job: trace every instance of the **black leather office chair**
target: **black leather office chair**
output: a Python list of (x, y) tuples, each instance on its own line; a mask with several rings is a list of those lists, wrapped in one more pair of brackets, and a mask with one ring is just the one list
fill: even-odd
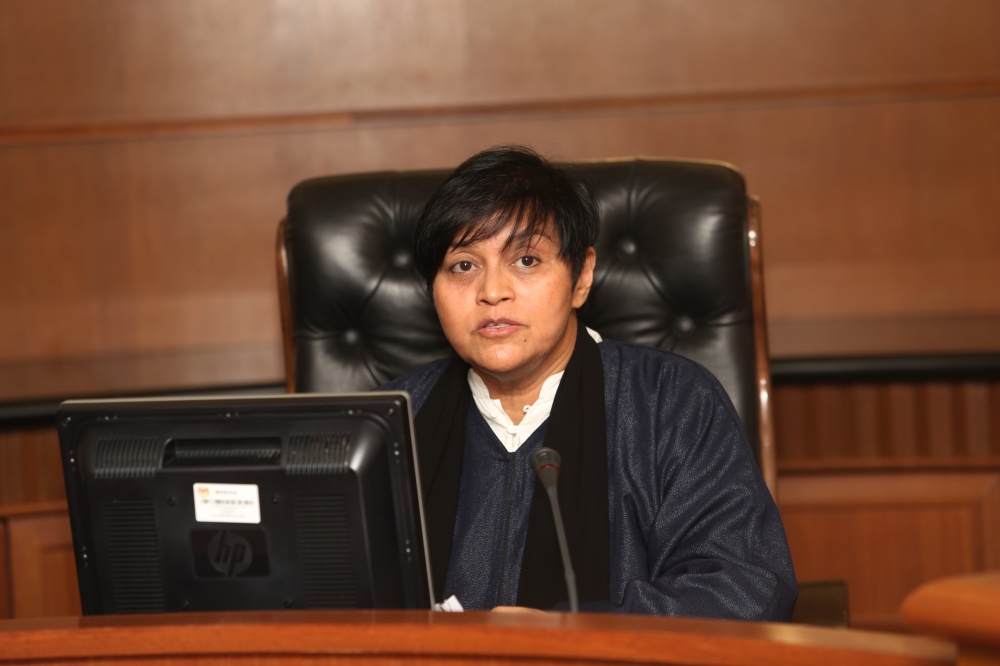
[[(757, 202), (747, 197), (744, 179), (734, 167), (716, 162), (650, 159), (629, 159), (575, 164), (594, 192), (601, 218), (594, 286), (581, 320), (607, 338), (668, 349), (701, 363), (717, 376), (729, 394), (745, 426), (767, 484), (773, 495), (776, 482)], [(428, 293), (414, 266), (412, 244), (414, 226), (427, 199), (447, 176), (449, 171), (411, 171), (324, 177), (301, 182), (289, 194), (287, 218), (279, 226), (277, 253), (288, 391), (365, 391), (450, 353)]]

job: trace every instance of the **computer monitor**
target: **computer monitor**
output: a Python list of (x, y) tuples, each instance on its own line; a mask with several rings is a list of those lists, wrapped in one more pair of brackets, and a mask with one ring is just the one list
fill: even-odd
[(433, 605), (409, 395), (386, 393), (66, 401), (58, 408), (57, 417), (83, 614), (298, 608), (429, 608)]

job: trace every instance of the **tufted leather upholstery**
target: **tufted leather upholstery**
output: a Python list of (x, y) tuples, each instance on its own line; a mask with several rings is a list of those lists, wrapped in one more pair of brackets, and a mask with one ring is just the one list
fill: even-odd
[[(581, 316), (584, 322), (607, 338), (668, 349), (701, 363), (717, 376), (729, 394), (759, 455), (760, 436), (745, 184), (740, 172), (722, 164), (690, 161), (637, 159), (575, 165), (594, 190), (602, 221), (594, 288)], [(290, 312), (294, 343), (294, 390), (299, 391), (367, 391), (450, 352), (422, 279), (415, 271), (411, 245), (414, 227), (424, 204), (449, 171), (377, 173), (319, 178), (302, 182), (290, 192), (284, 231)]]

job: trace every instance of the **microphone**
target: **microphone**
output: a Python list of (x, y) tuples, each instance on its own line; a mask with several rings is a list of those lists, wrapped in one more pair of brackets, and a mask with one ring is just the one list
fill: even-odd
[(572, 567), (558, 500), (557, 489), (561, 460), (557, 451), (547, 447), (541, 447), (531, 457), (531, 463), (540, 481), (547, 492), (550, 502), (564, 569), (564, 573), (569, 599), (570, 613), (578, 613), (578, 600), (575, 574)]

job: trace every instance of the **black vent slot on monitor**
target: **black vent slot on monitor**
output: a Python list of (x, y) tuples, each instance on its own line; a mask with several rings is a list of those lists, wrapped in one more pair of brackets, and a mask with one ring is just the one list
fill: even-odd
[(103, 504), (114, 609), (116, 613), (161, 612), (166, 611), (162, 569), (153, 502), (147, 499), (133, 500), (107, 500)]
[(314, 608), (348, 608), (357, 606), (356, 582), (350, 544), (347, 499), (342, 495), (309, 495), (295, 498), (295, 511), (299, 550), (306, 594), (306, 606)]
[(286, 460), (286, 470), (288, 474), (318, 474), (341, 473), (348, 471), (350, 450), (348, 434), (305, 434), (292, 436), (289, 440), (288, 453)]
[(175, 439), (168, 442), (164, 452), (163, 461), (164, 468), (205, 468), (275, 466), (280, 464), (281, 452), (281, 439), (277, 437), (262, 437), (260, 438), (206, 439)]
[(160, 447), (158, 437), (148, 438), (123, 438), (98, 440), (94, 462), (94, 476), (98, 479), (134, 478), (146, 478), (153, 477), (159, 467), (160, 459)]

